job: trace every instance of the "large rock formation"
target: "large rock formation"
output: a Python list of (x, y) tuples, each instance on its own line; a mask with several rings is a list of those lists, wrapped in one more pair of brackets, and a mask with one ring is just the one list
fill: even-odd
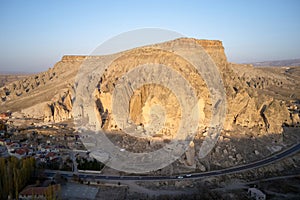
[(0, 89), (1, 103), (1, 112), (9, 110), (13, 112), (20, 111), (27, 117), (40, 118), (47, 122), (57, 122), (72, 118), (72, 114), (71, 112), (72, 108), (74, 81), (77, 71), (85, 56), (64, 56), (54, 67), (49, 69), (48, 71), (33, 75), (6, 85)]
[[(300, 98), (299, 92), (295, 87), (299, 82), (299, 76), (290, 76), (283, 71), (279, 73), (270, 73), (270, 69), (257, 69), (249, 65), (240, 65), (228, 63), (224, 52), (224, 48), (221, 41), (202, 40), (183, 38), (177, 40), (147, 47), (138, 48), (120, 53), (120, 57), (110, 64), (94, 92), (95, 102), (103, 128), (107, 130), (120, 130), (111, 114), (112, 94), (116, 83), (121, 76), (136, 66), (149, 62), (160, 63), (170, 66), (186, 79), (196, 90), (201, 116), (200, 129), (204, 129), (208, 126), (211, 115), (211, 103), (209, 91), (203, 79), (186, 60), (169, 52), (158, 50), (152, 47), (159, 46), (171, 49), (174, 44), (179, 45), (184, 43), (201, 45), (216, 65), (220, 73), (226, 91), (227, 109), (224, 130), (232, 130), (236, 126), (241, 126), (249, 128), (257, 128), (262, 133), (282, 133), (282, 125), (294, 125), (299, 123), (299, 112), (291, 109), (287, 106), (294, 106), (290, 103)], [(27, 77), (4, 86), (0, 89), (1, 103), (1, 111), (9, 110), (23, 112), (25, 116), (40, 118), (47, 122), (57, 122), (72, 118), (72, 106), (75, 99), (74, 92), (76, 85), (74, 81), (79, 68), (83, 61), (89, 57), (83, 56), (64, 56), (54, 67), (45, 72)], [(133, 92), (135, 93), (130, 100), (130, 117), (137, 125), (144, 126), (151, 120), (150, 112), (152, 105), (159, 105), (164, 107), (166, 116), (166, 126), (156, 136), (167, 139), (172, 137), (173, 133), (178, 129), (178, 122), (182, 114), (177, 100), (170, 90), (158, 85), (146, 85)], [(292, 85), (296, 91), (285, 91)], [(277, 88), (281, 88), (279, 92), (275, 92)], [(106, 58), (100, 56), (99, 60)]]
[[(218, 68), (224, 83), (226, 89), (227, 101), (227, 113), (224, 128), (231, 131), (235, 125), (251, 128), (258, 128), (261, 133), (281, 133), (283, 124), (290, 125), (295, 121), (297, 117), (292, 118), (284, 101), (262, 91), (265, 87), (256, 87), (249, 83), (249, 79), (253, 80), (255, 78), (262, 80), (261, 76), (268, 80), (272, 80), (275, 84), (280, 86), (286, 84), (285, 87), (289, 87), (290, 84), (295, 82), (282, 81), (287, 78), (280, 75), (264, 73), (260, 73), (261, 69), (255, 69), (249, 65), (244, 73), (236, 73), (238, 66), (227, 62), (227, 61), (221, 41), (213, 41), (189, 39), (182, 39), (161, 44), (159, 45), (170, 48), (177, 43), (195, 43), (200, 44), (211, 57)], [(108, 130), (113, 129), (119, 129), (116, 124), (111, 114), (112, 109), (111, 106), (112, 93), (118, 80), (122, 75), (131, 70), (136, 66), (141, 65), (148, 62), (161, 63), (171, 66), (176, 70), (184, 77), (189, 80), (189, 82), (196, 90), (198, 98), (203, 102), (200, 111), (204, 119), (200, 124), (200, 128), (204, 128), (208, 126), (211, 115), (210, 111), (211, 107), (210, 97), (205, 83), (201, 77), (193, 71), (192, 67), (183, 60), (175, 55), (167, 52), (161, 52), (145, 47), (125, 52), (115, 61), (109, 67), (103, 76), (100, 89), (100, 93), (96, 95), (100, 100), (104, 109), (110, 117), (105, 121), (104, 125)], [(159, 103), (165, 107), (169, 121), (166, 124), (170, 126), (162, 130), (159, 135), (168, 136), (172, 135), (177, 129), (176, 125), (181, 115), (178, 104), (175, 97), (171, 95), (170, 91), (166, 91), (166, 89), (159, 86), (146, 86), (134, 92), (130, 102), (130, 116), (136, 124), (147, 124), (148, 120), (147, 114), (151, 106)], [(251, 78), (245, 78), (245, 75), (252, 76)]]

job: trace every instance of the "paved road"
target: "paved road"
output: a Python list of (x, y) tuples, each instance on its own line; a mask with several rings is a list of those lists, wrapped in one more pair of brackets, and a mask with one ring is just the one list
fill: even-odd
[[(282, 159), (287, 157), (299, 151), (300, 149), (300, 144), (297, 144), (284, 151), (274, 155), (262, 160), (247, 164), (238, 166), (225, 169), (213, 171), (199, 173), (195, 173), (187, 175), (173, 176), (118, 176), (100, 175), (96, 174), (86, 173), (77, 173), (80, 179), (81, 178), (97, 180), (153, 180), (162, 180), (189, 179), (204, 178), (202, 177), (216, 176), (234, 173), (249, 170), (268, 165)], [(59, 171), (60, 174), (65, 177), (69, 179), (73, 177), (73, 172), (71, 172)], [(49, 176), (53, 176), (57, 171), (47, 170), (46, 169), (45, 174)]]

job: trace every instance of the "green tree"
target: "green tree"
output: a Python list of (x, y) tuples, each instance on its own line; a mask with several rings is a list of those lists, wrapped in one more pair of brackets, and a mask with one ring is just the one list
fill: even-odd
[(60, 186), (59, 184), (57, 185), (49, 185), (46, 190), (46, 194), (45, 195), (47, 200), (51, 200), (56, 199), (60, 196)]
[(8, 158), (0, 158), (0, 199), (7, 199), (7, 198), (9, 194), (11, 198), (18, 198), (19, 192), (20, 190), (24, 188), (30, 179), (35, 169), (35, 159), (30, 157), (31, 158), (25, 158), (20, 160), (14, 157), (10, 157)]

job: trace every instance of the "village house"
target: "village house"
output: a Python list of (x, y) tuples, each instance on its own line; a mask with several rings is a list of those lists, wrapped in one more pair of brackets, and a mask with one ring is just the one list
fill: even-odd
[(31, 200), (33, 199), (38, 200), (55, 199), (59, 199), (60, 185), (58, 184), (54, 185), (51, 185), (47, 187), (37, 187), (31, 186), (24, 189), (20, 192), (19, 196), (19, 200)]

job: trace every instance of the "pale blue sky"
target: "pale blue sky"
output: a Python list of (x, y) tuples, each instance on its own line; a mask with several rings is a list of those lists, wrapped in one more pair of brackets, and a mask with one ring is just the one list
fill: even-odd
[(40, 1), (26, 0), (0, 0), (0, 71), (9, 71), (36, 72), (43, 71), (54, 65), (64, 54), (89, 54), (100, 44), (110, 38), (123, 32), (141, 28), (153, 27), (172, 30), (187, 36), (202, 39), (222, 39), (229, 62), (245, 62), (286, 59), (300, 58), (300, 0), (280, 0), (235, 1), (225, 0), (221, 1), (181, 0), (105, 0), (94, 1), (88, 0), (46, 0)]

